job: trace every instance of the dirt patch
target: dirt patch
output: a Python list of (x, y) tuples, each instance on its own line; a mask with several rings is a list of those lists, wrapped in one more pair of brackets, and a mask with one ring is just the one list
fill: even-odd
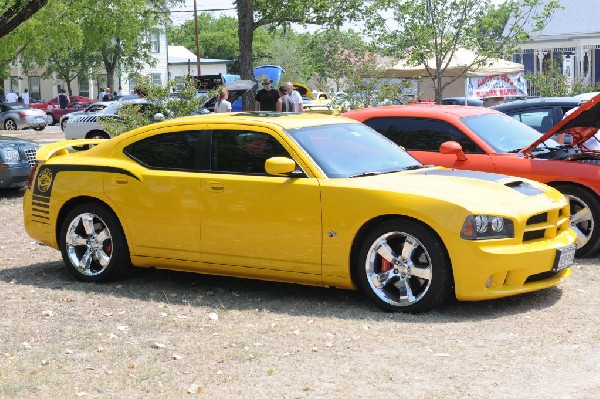
[(424, 315), (387, 314), (374, 307), (356, 292), (164, 271), (147, 270), (130, 279), (111, 284), (87, 284), (76, 281), (63, 266), (59, 252), (34, 242), (23, 230), (21, 192), (0, 193), (0, 398), (124, 398), (165, 398), (188, 397), (225, 398), (505, 398), (596, 398), (600, 390), (599, 259), (578, 260), (571, 277), (560, 287), (500, 300), (470, 303), (453, 302)]

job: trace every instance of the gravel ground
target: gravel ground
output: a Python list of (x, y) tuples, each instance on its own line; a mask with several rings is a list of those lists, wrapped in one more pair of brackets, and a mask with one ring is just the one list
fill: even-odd
[(64, 268), (59, 252), (34, 242), (24, 231), (22, 219), (22, 192), (0, 192), (0, 398), (172, 398), (183, 397), (228, 398), (473, 398), (598, 398), (600, 394), (600, 331), (598, 327), (600, 304), (599, 258), (578, 260), (569, 279), (559, 287), (499, 300), (468, 303), (451, 302), (424, 315), (387, 314), (374, 307), (356, 292), (146, 269), (128, 280), (107, 284), (78, 283)]

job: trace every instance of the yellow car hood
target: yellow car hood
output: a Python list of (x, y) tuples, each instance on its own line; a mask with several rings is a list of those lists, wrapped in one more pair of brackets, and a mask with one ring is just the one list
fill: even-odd
[(426, 168), (409, 172), (393, 173), (361, 178), (351, 178), (353, 184), (366, 188), (377, 190), (395, 191), (399, 193), (416, 195), (424, 197), (436, 198), (446, 202), (454, 203), (472, 211), (484, 212), (488, 209), (498, 211), (498, 205), (508, 207), (514, 212), (517, 205), (522, 210), (526, 211), (529, 206), (540, 208), (540, 204), (545, 204), (547, 208), (559, 202), (566, 202), (562, 194), (550, 187), (537, 182), (522, 178), (490, 173), (447, 169), (446, 168)]

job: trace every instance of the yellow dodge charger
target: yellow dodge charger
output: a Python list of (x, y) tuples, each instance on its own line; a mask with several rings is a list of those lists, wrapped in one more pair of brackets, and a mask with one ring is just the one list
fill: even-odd
[[(24, 199), (25, 227), (32, 238), (61, 251), (66, 266), (78, 280), (94, 282), (115, 280), (128, 274), (134, 267), (150, 267), (360, 290), (383, 309), (414, 313), (428, 310), (453, 295), (459, 300), (483, 300), (533, 291), (556, 285), (569, 275), (575, 251), (575, 232), (569, 228), (569, 204), (559, 192), (541, 183), (514, 177), (425, 166), (383, 136), (363, 124), (341, 117), (312, 114), (234, 113), (188, 117), (156, 123), (107, 140), (72, 140), (49, 144), (37, 151), (37, 163)], [(74, 152), (68, 148), (90, 146), (90, 150)]]

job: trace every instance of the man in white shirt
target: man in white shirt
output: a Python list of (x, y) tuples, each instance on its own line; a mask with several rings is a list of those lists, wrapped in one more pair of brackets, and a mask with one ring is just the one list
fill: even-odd
[(287, 94), (291, 97), (294, 102), (294, 111), (297, 112), (303, 112), (303, 102), (302, 97), (298, 91), (294, 90), (292, 82), (286, 82), (285, 86), (287, 90)]
[(23, 102), (25, 105), (29, 105), (30, 101), (30, 99), (28, 89), (24, 89), (24, 93), (23, 91), (21, 98), (22, 97)]
[(16, 93), (11, 89), (9, 93), (6, 95), (5, 102), (8, 103), (14, 103), (18, 102), (18, 97)]

